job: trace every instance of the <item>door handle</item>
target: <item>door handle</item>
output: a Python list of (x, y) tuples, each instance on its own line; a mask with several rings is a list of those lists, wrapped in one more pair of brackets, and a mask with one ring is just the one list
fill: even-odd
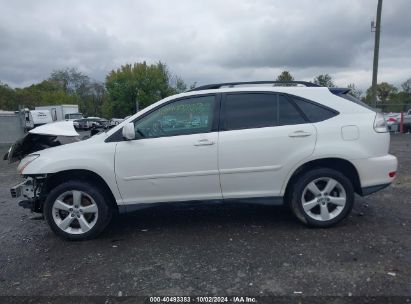
[(312, 133), (310, 132), (306, 132), (302, 130), (299, 130), (289, 134), (288, 136), (291, 137), (307, 137), (312, 135)]
[(216, 142), (206, 139), (202, 139), (198, 140), (195, 144), (194, 142), (194, 146), (203, 146), (214, 145), (215, 143)]

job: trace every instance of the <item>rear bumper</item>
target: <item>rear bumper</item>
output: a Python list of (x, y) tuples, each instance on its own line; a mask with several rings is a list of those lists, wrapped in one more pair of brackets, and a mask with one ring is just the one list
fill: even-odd
[(366, 196), (379, 191), (389, 186), (391, 184), (390, 183), (386, 184), (373, 186), (365, 187), (361, 189), (361, 194), (362, 196)]
[(384, 156), (365, 159), (361, 159), (353, 160), (352, 162), (357, 169), (360, 179), (362, 192), (364, 196), (365, 195), (371, 194), (384, 188), (391, 184), (395, 178), (395, 173), (393, 177), (389, 174), (397, 171), (398, 162), (396, 157), (392, 155), (388, 154)]

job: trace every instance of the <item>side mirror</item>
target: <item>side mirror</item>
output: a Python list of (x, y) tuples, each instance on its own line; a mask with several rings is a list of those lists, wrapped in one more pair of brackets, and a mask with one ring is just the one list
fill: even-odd
[(131, 140), (135, 139), (135, 134), (134, 123), (130, 122), (123, 126), (122, 131), (122, 136), (127, 140)]

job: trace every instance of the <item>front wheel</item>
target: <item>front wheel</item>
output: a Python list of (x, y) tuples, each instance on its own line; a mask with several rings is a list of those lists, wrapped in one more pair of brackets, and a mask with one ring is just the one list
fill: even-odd
[(354, 200), (354, 189), (352, 183), (346, 176), (335, 170), (325, 168), (321, 168), (304, 173), (298, 178), (292, 189), (290, 205), (293, 212), (300, 221), (310, 226), (319, 227), (329, 227), (335, 225), (346, 217), (350, 212), (353, 206)]
[(82, 240), (94, 238), (101, 233), (111, 220), (112, 213), (109, 204), (99, 188), (92, 184), (76, 181), (68, 181), (52, 189), (47, 197), (44, 206), (44, 216), (53, 232), (63, 238), (70, 240)]

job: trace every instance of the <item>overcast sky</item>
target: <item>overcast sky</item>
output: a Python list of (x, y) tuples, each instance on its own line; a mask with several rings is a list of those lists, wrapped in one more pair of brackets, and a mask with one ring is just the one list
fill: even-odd
[[(172, 72), (181, 76), (187, 82), (201, 84), (226, 81), (272, 80), (284, 69), (289, 70), (297, 80), (312, 80), (314, 76), (323, 73), (331, 74), (338, 85), (344, 86), (352, 82), (365, 89), (371, 84), (374, 37), (370, 30), (370, 21), (375, 19), (377, 0), (163, 0), (105, 1), (25, 0), (0, 0), (0, 81), (17, 88), (46, 79), (52, 70), (65, 67), (75, 67), (97, 80), (103, 81), (110, 70), (123, 64), (144, 61), (151, 63), (161, 61), (167, 63)], [(411, 0), (385, 0), (383, 8), (379, 82), (386, 81), (399, 85), (411, 76)]]

